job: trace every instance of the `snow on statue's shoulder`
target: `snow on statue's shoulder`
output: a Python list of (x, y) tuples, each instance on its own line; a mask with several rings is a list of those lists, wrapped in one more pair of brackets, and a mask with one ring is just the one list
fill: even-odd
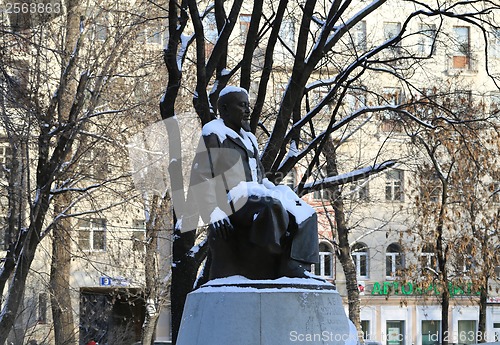
[(209, 122), (203, 126), (202, 131), (202, 136), (208, 136), (214, 134), (218, 136), (220, 142), (222, 143), (228, 136), (234, 138), (239, 138), (238, 134), (233, 130), (225, 125), (223, 120), (219, 118), (220, 119), (215, 119)]
[(238, 93), (242, 92), (245, 93), (248, 97), (248, 92), (246, 89), (239, 87), (230, 85), (223, 88), (219, 94), (219, 98), (227, 94), (232, 93)]

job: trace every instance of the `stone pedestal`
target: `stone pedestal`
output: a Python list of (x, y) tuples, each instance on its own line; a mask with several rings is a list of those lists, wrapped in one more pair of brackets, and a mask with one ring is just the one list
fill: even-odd
[(211, 281), (189, 294), (186, 303), (177, 343), (179, 345), (260, 345), (303, 344), (326, 344), (353, 345), (357, 344), (357, 333), (351, 321), (346, 316), (341, 298), (333, 285), (312, 279), (288, 278), (258, 281), (236, 276)]

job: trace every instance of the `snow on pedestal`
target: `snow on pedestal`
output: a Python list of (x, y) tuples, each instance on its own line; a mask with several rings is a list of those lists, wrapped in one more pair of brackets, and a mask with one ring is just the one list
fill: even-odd
[(310, 344), (325, 344), (354, 345), (358, 342), (356, 329), (345, 313), (341, 298), (332, 284), (312, 279), (290, 278), (282, 278), (274, 280), (251, 280), (237, 276), (210, 281), (188, 295), (184, 311), (177, 343), (179, 345), (273, 345), (305, 343)]

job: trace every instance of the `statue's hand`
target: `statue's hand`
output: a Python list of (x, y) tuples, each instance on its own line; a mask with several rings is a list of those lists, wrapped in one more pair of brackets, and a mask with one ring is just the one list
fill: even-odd
[(233, 231), (234, 229), (226, 213), (218, 207), (216, 207), (210, 216), (210, 220), (209, 229), (214, 234), (216, 238), (221, 238), (227, 240)]
[(230, 218), (225, 218), (209, 225), (209, 228), (213, 233), (216, 238), (221, 238), (225, 240), (228, 240), (234, 230), (234, 228), (229, 219)]

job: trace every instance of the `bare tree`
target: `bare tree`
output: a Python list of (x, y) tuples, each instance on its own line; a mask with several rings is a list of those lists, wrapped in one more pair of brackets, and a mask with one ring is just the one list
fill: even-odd
[(35, 257), (45, 243), (52, 243), (52, 263), (50, 287), (55, 336), (57, 344), (75, 343), (74, 309), (71, 303), (70, 267), (72, 259), (80, 255), (73, 251), (78, 241), (72, 234), (77, 219), (119, 208), (138, 196), (132, 185), (128, 170), (126, 140), (142, 120), (131, 121), (132, 115), (150, 116), (152, 112), (138, 109), (146, 102), (157, 98), (154, 94), (146, 95), (145, 84), (155, 81), (154, 67), (150, 63), (153, 51), (144, 50), (144, 41), (152, 39), (144, 35), (145, 27), (162, 19), (145, 15), (148, 11), (147, 3), (140, 12), (121, 7), (117, 2), (96, 3), (88, 5), (71, 2), (51, 7), (52, 15), (12, 16), (2, 23), (1, 84), (1, 131), (7, 138), (11, 158), (8, 165), (6, 189), (8, 193), (7, 211), (8, 219), (6, 230), (8, 249), (0, 267), (0, 290), (6, 297), (2, 302), (2, 312), (0, 318), (0, 344), (5, 342), (21, 311), (24, 294)]
[[(455, 295), (454, 286), (466, 286), (471, 283), (478, 287), (480, 310), (479, 331), (484, 335), (486, 316), (486, 303), (489, 286), (489, 280), (494, 271), (496, 257), (493, 253), (498, 242), (498, 234), (496, 224), (498, 218), (497, 211), (491, 204), (493, 182), (497, 173), (497, 155), (492, 152), (498, 151), (498, 114), (485, 108), (484, 103), (478, 101), (478, 95), (464, 101), (462, 94), (445, 89), (435, 88), (433, 95), (423, 100), (417, 111), (421, 113), (420, 117), (432, 122), (432, 128), (424, 128), (410, 124), (406, 128), (415, 146), (414, 152), (415, 162), (411, 163), (415, 168), (415, 174), (419, 183), (415, 198), (416, 237), (421, 245), (410, 248), (416, 258), (421, 257), (420, 267), (413, 265), (416, 269), (409, 275), (422, 273), (418, 278), (424, 291), (431, 285), (438, 286), (442, 315), (441, 339), (446, 343), (449, 327), (449, 310), (451, 299)], [(481, 338), (476, 341), (486, 341)], [(442, 98), (437, 95), (443, 93)]]

